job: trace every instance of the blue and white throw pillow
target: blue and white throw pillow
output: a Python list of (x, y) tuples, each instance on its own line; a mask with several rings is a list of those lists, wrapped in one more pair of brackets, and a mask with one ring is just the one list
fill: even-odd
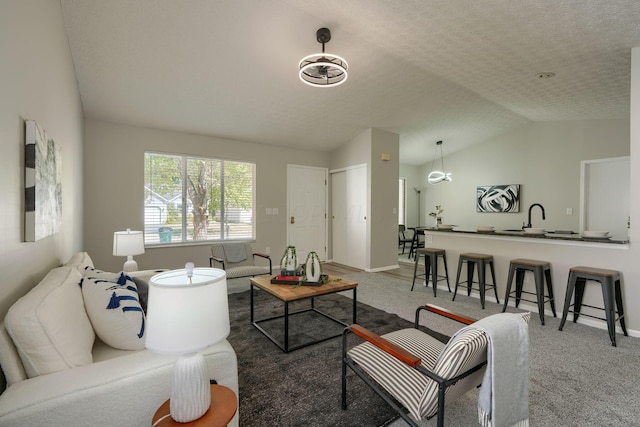
[[(117, 282), (122, 274), (122, 272), (118, 273), (108, 272), (100, 270), (90, 266), (85, 266), (81, 272), (84, 278), (101, 279), (109, 281)], [(82, 287), (82, 282), (80, 284)]]
[(96, 334), (103, 342), (112, 347), (124, 350), (139, 350), (144, 349), (145, 316), (141, 306), (137, 288), (131, 277), (121, 273), (114, 278), (107, 275), (112, 273), (99, 272), (100, 274), (86, 274), (81, 283), (82, 291), (86, 310)]

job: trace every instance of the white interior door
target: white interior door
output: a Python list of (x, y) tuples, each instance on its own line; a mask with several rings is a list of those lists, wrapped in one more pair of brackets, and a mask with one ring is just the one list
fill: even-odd
[(288, 165), (288, 245), (295, 246), (299, 264), (305, 262), (308, 253), (312, 251), (316, 252), (321, 261), (326, 261), (327, 257), (327, 169), (293, 165)]
[(367, 240), (367, 169), (365, 164), (355, 167), (349, 168), (343, 171), (332, 173), (332, 258), (334, 262), (358, 268), (365, 269), (366, 265), (368, 247)]
[(332, 258), (333, 262), (348, 265), (347, 231), (346, 212), (347, 212), (346, 199), (347, 190), (346, 185), (346, 171), (332, 173), (331, 177), (332, 181)]
[(609, 231), (612, 236), (619, 238), (626, 238), (628, 234), (627, 223), (630, 213), (630, 160), (628, 156), (619, 158), (601, 159), (583, 162), (583, 173), (584, 211), (583, 230), (592, 230)]

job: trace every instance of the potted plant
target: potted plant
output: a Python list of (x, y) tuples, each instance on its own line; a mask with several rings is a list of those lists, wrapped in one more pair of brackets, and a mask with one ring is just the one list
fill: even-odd
[(433, 217), (436, 221), (436, 227), (437, 229), (438, 225), (442, 223), (442, 219), (441, 215), (444, 210), (441, 205), (436, 205), (435, 207), (435, 211), (429, 213), (429, 216)]

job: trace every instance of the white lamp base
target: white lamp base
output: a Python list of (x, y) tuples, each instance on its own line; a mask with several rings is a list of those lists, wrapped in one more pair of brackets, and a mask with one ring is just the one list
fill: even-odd
[(132, 256), (128, 256), (128, 260), (124, 263), (123, 267), (123, 271), (126, 272), (138, 271), (138, 265), (136, 261), (134, 260)]
[(206, 363), (204, 357), (200, 352), (181, 356), (176, 363), (174, 369), (174, 374), (170, 398), (170, 410), (171, 416), (175, 421), (183, 423), (194, 421), (204, 415), (209, 408), (211, 403), (210, 383), (209, 382)]

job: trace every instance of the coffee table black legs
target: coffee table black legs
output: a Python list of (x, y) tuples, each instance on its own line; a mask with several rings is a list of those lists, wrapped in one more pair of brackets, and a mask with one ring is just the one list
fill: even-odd
[[(284, 305), (284, 314), (267, 318), (256, 320), (254, 312), (254, 285), (251, 283), (250, 294), (250, 320), (252, 325), (276, 345), (285, 353), (334, 338), (341, 336), (342, 332), (317, 339), (314, 339), (294, 345), (290, 345), (290, 319), (294, 316), (304, 313), (312, 312), (342, 326), (348, 326), (348, 324), (322, 311), (315, 307), (315, 297), (304, 298), (310, 300), (310, 308), (297, 311), (291, 312), (289, 305), (291, 301), (283, 301)], [(278, 339), (259, 324), (275, 319), (283, 319), (284, 323), (283, 339)], [(352, 309), (352, 323), (357, 323), (357, 298), (356, 287), (353, 288)], [(299, 301), (302, 299), (298, 299), (294, 301)]]

